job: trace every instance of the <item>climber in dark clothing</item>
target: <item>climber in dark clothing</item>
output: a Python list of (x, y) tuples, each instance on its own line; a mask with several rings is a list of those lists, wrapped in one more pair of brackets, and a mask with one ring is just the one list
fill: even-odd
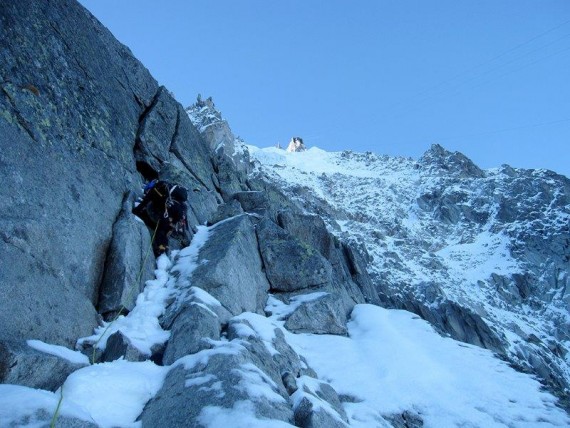
[(155, 257), (157, 257), (164, 253), (168, 253), (169, 249), (169, 237), (175, 232), (180, 238), (182, 246), (188, 245), (188, 230), (186, 217), (187, 209), (186, 203), (187, 197), (187, 190), (182, 186), (169, 183), (165, 181), (152, 180), (145, 188), (145, 194), (140, 204), (132, 209), (133, 213), (143, 220), (146, 225), (152, 230), (156, 230), (152, 244)]

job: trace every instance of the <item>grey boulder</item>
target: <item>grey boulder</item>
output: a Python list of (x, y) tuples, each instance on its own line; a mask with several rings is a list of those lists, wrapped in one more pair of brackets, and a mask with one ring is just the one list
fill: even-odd
[(253, 416), (258, 419), (288, 422), (293, 422), (293, 412), (286, 397), (276, 383), (253, 363), (254, 358), (246, 348), (234, 341), (220, 344), (214, 349), (201, 351), (197, 354), (180, 359), (167, 375), (162, 388), (146, 406), (141, 416), (143, 426), (155, 426), (182, 427), (206, 425), (207, 421), (221, 412), (233, 414), (234, 418)]
[(54, 391), (61, 386), (69, 374), (88, 364), (82, 364), (74, 363), (60, 357), (39, 351), (29, 346), (26, 342), (6, 341), (0, 341), (0, 383), (26, 386), (32, 388)]
[(198, 253), (197, 268), (187, 275), (181, 271), (177, 279), (177, 285), (181, 290), (194, 286), (202, 289), (209, 293), (221, 303), (231, 314), (236, 315), (246, 311), (262, 313), (266, 302), (266, 293), (269, 289), (269, 284), (262, 270), (262, 263), (259, 254), (254, 226), (247, 215), (241, 215), (217, 224), (211, 229), (209, 238)]
[(271, 284), (271, 289), (277, 291), (294, 291), (309, 288), (324, 287), (332, 283), (332, 268), (329, 262), (317, 251), (311, 246), (300, 241), (265, 217), (257, 226), (257, 234), (259, 242), (259, 246), (268, 280)]
[(220, 336), (221, 325), (219, 317), (205, 305), (193, 302), (180, 310), (169, 327), (171, 334), (166, 347), (163, 358), (163, 364), (168, 365), (172, 364), (179, 358), (189, 354), (193, 354), (201, 350), (211, 348), (207, 339), (219, 340)]
[(347, 329), (346, 325), (347, 319), (345, 308), (341, 297), (335, 294), (328, 293), (316, 299), (303, 302), (287, 319), (285, 326), (288, 330), (297, 333), (331, 334), (342, 335), (347, 335)]

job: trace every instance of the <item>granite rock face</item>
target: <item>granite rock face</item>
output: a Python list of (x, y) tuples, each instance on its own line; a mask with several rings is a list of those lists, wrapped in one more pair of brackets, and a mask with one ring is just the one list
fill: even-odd
[(142, 290), (146, 281), (152, 278), (154, 262), (154, 257), (151, 247), (151, 240), (145, 225), (134, 217), (131, 212), (134, 201), (134, 194), (130, 193), (125, 198), (122, 209), (113, 227), (112, 237), (105, 263), (103, 279), (100, 289), (97, 310), (107, 318), (111, 318), (120, 312), (124, 314), (133, 309), (138, 295)]
[[(144, 67), (76, 2), (60, 2), (56, 7), (47, 1), (2, 2), (0, 13), (3, 36), (0, 42), (1, 83), (0, 110), (0, 161), (5, 182), (0, 195), (6, 203), (0, 209), (2, 221), (0, 284), (0, 322), (4, 327), (0, 335), (5, 338), (36, 338), (71, 346), (78, 336), (88, 333), (97, 322), (94, 309), (113, 226), (120, 211), (124, 194), (139, 183), (133, 155), (133, 148), (140, 115), (157, 90), (157, 84)], [(61, 328), (54, 330), (47, 320), (60, 319)], [(35, 318), (37, 322), (27, 323), (22, 321)]]
[[(101, 295), (101, 312), (112, 312), (121, 304), (132, 305), (117, 295), (111, 298), (106, 285), (100, 290), (101, 282), (123, 281), (105, 274), (105, 262), (112, 271), (112, 259), (125, 261), (125, 279), (129, 281), (142, 262), (131, 251), (138, 241), (144, 246), (140, 228), (126, 225), (123, 197), (130, 191), (139, 189), (144, 180), (158, 176), (178, 180), (191, 190), (191, 228), (204, 222), (216, 210), (221, 197), (214, 188), (215, 173), (209, 148), (180, 106), (165, 89), (159, 86), (143, 65), (77, 2), (64, 0), (56, 3), (25, 1), (0, 4), (0, 15), (3, 37), (0, 41), (1, 85), (0, 108), (0, 161), (4, 182), (0, 195), (5, 202), (0, 209), (2, 221), (0, 245), (0, 321), (3, 326), (0, 339), (38, 338), (48, 342), (72, 346), (77, 338), (88, 334), (97, 323), (96, 308)], [(61, 326), (55, 330), (47, 320), (58, 320)]]
[(300, 241), (268, 219), (265, 219), (257, 225), (257, 233), (262, 257), (267, 276), (273, 290), (282, 291), (293, 291), (311, 288), (325, 287), (332, 282), (332, 268), (325, 258), (309, 245), (305, 245)]

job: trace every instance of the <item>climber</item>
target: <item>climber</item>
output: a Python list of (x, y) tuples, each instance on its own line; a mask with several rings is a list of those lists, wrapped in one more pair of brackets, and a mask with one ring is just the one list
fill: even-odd
[(140, 204), (133, 208), (132, 212), (141, 219), (150, 228), (156, 231), (152, 244), (155, 257), (157, 257), (164, 253), (169, 253), (169, 237), (174, 234), (183, 247), (189, 245), (189, 234), (186, 216), (187, 210), (186, 202), (187, 198), (187, 189), (179, 185), (160, 180), (153, 180), (144, 187), (144, 196)]

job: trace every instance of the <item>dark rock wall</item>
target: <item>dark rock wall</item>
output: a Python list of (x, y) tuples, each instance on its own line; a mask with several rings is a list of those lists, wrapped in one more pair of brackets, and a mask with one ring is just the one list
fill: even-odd
[[(89, 334), (96, 323), (96, 309), (103, 272), (113, 231), (126, 192), (140, 187), (143, 176), (166, 174), (168, 178), (177, 178), (193, 190), (192, 195), (200, 207), (192, 218), (192, 227), (216, 210), (218, 197), (212, 182), (214, 172), (208, 149), (182, 108), (164, 88), (160, 88), (144, 66), (88, 12), (76, 2), (71, 0), (41, 1), (0, 2), (0, 165), (4, 184), (0, 188), (0, 255), (0, 339), (36, 338), (53, 343), (72, 345), (77, 337)], [(139, 255), (135, 257), (133, 270), (138, 270), (141, 262)]]

